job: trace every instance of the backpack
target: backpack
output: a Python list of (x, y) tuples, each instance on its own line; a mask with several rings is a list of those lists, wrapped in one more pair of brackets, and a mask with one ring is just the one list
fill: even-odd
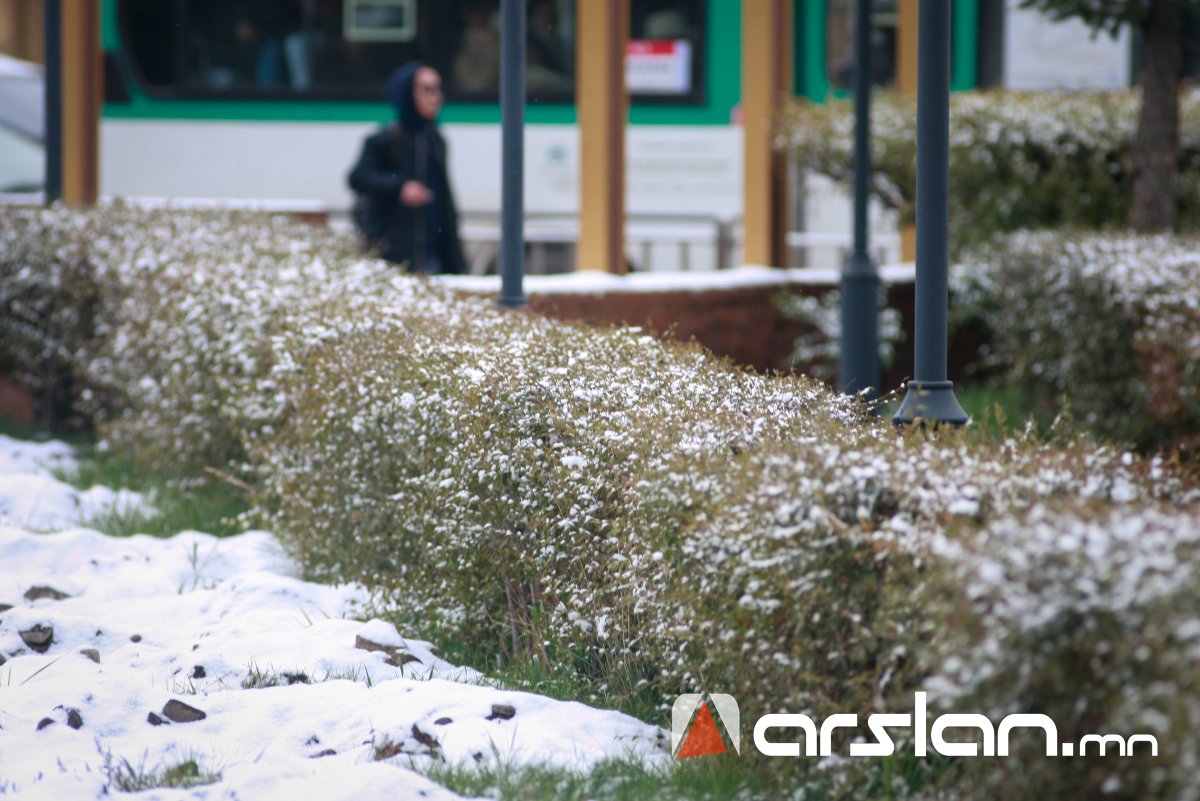
[[(360, 243), (364, 249), (370, 249), (376, 246), (387, 231), (386, 213), (377, 199), (366, 193), (356, 192), (351, 212), (353, 222), (360, 238)], [(383, 128), (388, 140), (389, 167), (396, 170), (400, 164), (403, 130), (398, 122), (393, 121)]]

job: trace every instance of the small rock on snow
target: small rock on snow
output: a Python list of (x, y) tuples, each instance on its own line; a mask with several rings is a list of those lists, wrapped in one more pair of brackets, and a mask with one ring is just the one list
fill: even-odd
[(162, 710), (162, 715), (167, 718), (175, 722), (180, 723), (192, 722), (202, 720), (207, 717), (206, 713), (196, 708), (192, 707), (177, 700), (173, 699), (165, 704)]
[(507, 720), (512, 719), (515, 715), (515, 707), (505, 704), (493, 704), (491, 710), (491, 714), (485, 719), (490, 720)]
[(48, 651), (53, 641), (54, 628), (36, 623), (32, 628), (20, 631), (19, 634), (23, 642), (34, 651), (38, 653), (44, 653)]
[(38, 585), (30, 588), (23, 594), (26, 600), (31, 602), (47, 598), (57, 601), (71, 597), (69, 594), (45, 585)]

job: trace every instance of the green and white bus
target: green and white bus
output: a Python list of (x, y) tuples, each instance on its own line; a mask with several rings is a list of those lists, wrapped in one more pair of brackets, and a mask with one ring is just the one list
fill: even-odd
[[(318, 203), (337, 210), (352, 202), (343, 180), (365, 134), (393, 113), (382, 100), (382, 86), (390, 71), (407, 60), (420, 57), (441, 71), (448, 96), (441, 120), (450, 145), (452, 178), (462, 207), (468, 212), (496, 212), (499, 203), (498, 0), (102, 0), (102, 24), (106, 94), (102, 112), (100, 185), (103, 195), (267, 199)], [(736, 217), (741, 206), (741, 134), (737, 123), (740, 94), (741, 2), (737, 0), (631, 0), (631, 41), (627, 55), (627, 79), (632, 95), (628, 144), (628, 207), (631, 214), (673, 213)], [(577, 206), (577, 137), (574, 99), (575, 3), (600, 0), (528, 0), (527, 204), (531, 212), (573, 213)], [(849, 82), (845, 67), (850, 38), (851, 0), (797, 0), (795, 10), (795, 84), (800, 93), (819, 99)], [(955, 0), (955, 88), (974, 87), (979, 37), (979, 0)], [(896, 0), (877, 0), (875, 40), (883, 83), (890, 81), (895, 49)]]

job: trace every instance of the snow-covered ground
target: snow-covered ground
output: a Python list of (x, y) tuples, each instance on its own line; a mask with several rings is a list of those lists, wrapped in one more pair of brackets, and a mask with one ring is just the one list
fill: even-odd
[(138, 797), (216, 799), (439, 799), (459, 797), (410, 769), (437, 759), (457, 764), (542, 764), (582, 770), (605, 758), (630, 758), (668, 767), (665, 731), (619, 713), (490, 686), (474, 671), (439, 660), (429, 643), (405, 637), (382, 619), (362, 622), (368, 594), (359, 586), (330, 586), (303, 582), (270, 533), (252, 531), (225, 540), (189, 531), (164, 540), (149, 537), (115, 538), (75, 526), (102, 503), (136, 503), (139, 499), (100, 488), (81, 493), (50, 477), (48, 470), (71, 467), (71, 450), (59, 443), (35, 444), (0, 438), (0, 795), (52, 799), (100, 798), (116, 791), (118, 774), (160, 772), (193, 759), (202, 771), (221, 774), (218, 782), (189, 789), (157, 789)]
[(76, 465), (72, 449), (62, 442), (26, 443), (0, 434), (0, 526), (15, 526), (34, 531), (59, 530), (75, 526), (102, 512), (126, 512), (137, 508), (148, 509), (145, 499), (139, 494), (125, 489), (114, 490), (100, 485), (81, 492), (51, 475), (51, 472), (71, 472)]

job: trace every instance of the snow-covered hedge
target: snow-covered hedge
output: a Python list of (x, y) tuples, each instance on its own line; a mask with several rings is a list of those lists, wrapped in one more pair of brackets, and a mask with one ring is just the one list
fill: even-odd
[[(1078, 443), (976, 442), (969, 432), (899, 432), (806, 378), (761, 376), (733, 369), (697, 350), (661, 342), (632, 329), (596, 331), (500, 311), (347, 254), (323, 232), (256, 216), (164, 214), (114, 207), (92, 212), (1, 210), (0, 297), (73, 299), (55, 283), (68, 267), (80, 276), (91, 322), (80, 343), (60, 350), (85, 387), (108, 399), (103, 425), (117, 447), (141, 449), (154, 462), (242, 463), (260, 492), (260, 512), (313, 576), (367, 581), (381, 609), (418, 635), (460, 639), (513, 658), (537, 657), (609, 698), (702, 689), (734, 693), (748, 721), (773, 710), (811, 713), (905, 711), (923, 685), (943, 704), (966, 711), (1070, 709), (1099, 731), (1156, 733), (1164, 747), (1150, 772), (1141, 760), (1107, 759), (1085, 775), (1027, 753), (1009, 763), (1029, 785), (1011, 797), (1077, 796), (1116, 785), (1131, 798), (1199, 787), (1197, 704), (1189, 649), (1200, 595), (1193, 541), (1200, 496), (1164, 464)], [(875, 760), (850, 760), (832, 773), (851, 793), (874, 792), (891, 773)], [(1091, 665), (1125, 659), (1112, 683), (1087, 681)], [(37, 327), (0, 325), (5, 337), (37, 338)], [(1144, 701), (1151, 712), (1129, 716)]]
[[(1124, 226), (1132, 198), (1130, 149), (1136, 129), (1139, 95), (1136, 91), (1057, 93), (987, 92), (955, 93), (950, 106), (950, 196), (951, 232), (957, 242), (966, 245), (1000, 231), (1063, 226), (1100, 227)], [(872, 108), (873, 194), (911, 224), (915, 211), (916, 100), (891, 93), (876, 94)], [(848, 101), (833, 101), (819, 105), (797, 100), (785, 110), (776, 145), (789, 151), (801, 166), (849, 185), (853, 168), (853, 107)], [(1180, 227), (1194, 230), (1200, 223), (1200, 92), (1185, 93), (1181, 111), (1181, 166), (1178, 201)]]
[[(0, 235), (0, 337), (21, 373), (39, 386), (58, 382), (74, 393), (74, 405), (103, 424), (128, 449), (146, 459), (174, 464), (225, 464), (241, 457), (245, 432), (271, 426), (280, 417), (279, 401), (268, 382), (270, 335), (312, 316), (311, 309), (357, 285), (367, 293), (378, 270), (352, 258), (352, 244), (329, 236), (314, 236), (311, 227), (282, 217), (227, 212), (135, 209), (118, 204), (90, 214), (65, 210), (5, 209)], [(330, 270), (346, 283), (329, 280)]]
[(966, 760), (949, 796), (968, 799), (1060, 797), (1130, 799), (1196, 799), (1200, 794), (1194, 778), (1200, 768), (1200, 672), (1194, 668), (1200, 655), (1200, 618), (1197, 613), (1200, 554), (1200, 514), (1195, 510), (1168, 514), (1133, 503), (1055, 513), (1036, 507), (1000, 516), (967, 536), (942, 539), (933, 548), (944, 568), (945, 593), (933, 595), (925, 607), (936, 612), (935, 668), (926, 685), (940, 712), (952, 708), (982, 713), (994, 721), (1014, 712), (1037, 711), (1056, 724), (1058, 744), (1073, 743), (1076, 755), (1085, 735), (1150, 733), (1158, 742), (1157, 757), (1142, 743), (1125, 756), (1097, 756), (1092, 744), (1089, 757), (1046, 757), (1043, 732), (1034, 729), (1013, 738), (1012, 758)]
[(1004, 379), (1021, 385), (1031, 396), (1061, 409), (1064, 401), (1076, 420), (1114, 440), (1129, 440), (1145, 445), (1200, 446), (1200, 252), (1195, 239), (1148, 236), (1018, 232), (973, 253), (953, 274), (956, 311), (983, 320), (989, 331), (988, 367), (1002, 369)]

